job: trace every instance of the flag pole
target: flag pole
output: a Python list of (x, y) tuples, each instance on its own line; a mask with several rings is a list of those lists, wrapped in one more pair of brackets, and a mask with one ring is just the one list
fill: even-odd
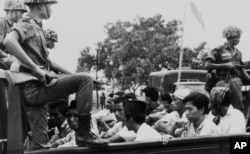
[(186, 15), (187, 3), (186, 1), (184, 9), (183, 24), (183, 30), (181, 40), (181, 44), (180, 42), (181, 47), (179, 61), (178, 76), (177, 83), (177, 87), (179, 86), (181, 77), (181, 73), (183, 60), (184, 47), (183, 49), (184, 37), (185, 25)]

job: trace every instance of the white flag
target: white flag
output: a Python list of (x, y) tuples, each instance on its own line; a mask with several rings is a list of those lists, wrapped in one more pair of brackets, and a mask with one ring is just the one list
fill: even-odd
[(205, 25), (203, 19), (203, 18), (199, 10), (193, 1), (190, 2), (191, 10), (193, 14), (202, 26), (203, 28), (204, 29), (205, 29)]

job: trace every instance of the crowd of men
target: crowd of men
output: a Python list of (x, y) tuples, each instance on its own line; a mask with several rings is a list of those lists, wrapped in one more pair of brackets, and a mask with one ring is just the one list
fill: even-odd
[[(205, 91), (193, 91), (189, 89), (178, 89), (173, 94), (169, 93), (160, 93), (156, 87), (149, 86), (143, 89), (144, 96), (139, 100), (134, 93), (126, 93), (122, 91), (118, 91), (108, 96), (106, 108), (99, 111), (92, 115), (91, 127), (91, 131), (94, 135), (107, 140), (111, 143), (118, 142), (151, 141), (163, 141), (165, 143), (174, 138), (194, 137), (205, 136), (216, 136), (226, 134), (237, 134), (246, 133), (246, 124), (244, 114), (238, 109), (234, 108), (232, 104), (231, 105), (232, 93), (228, 87), (225, 91), (216, 90), (212, 90), (211, 94)], [(76, 147), (75, 138), (75, 132), (78, 126), (78, 119), (75, 100), (71, 102), (68, 108), (66, 100), (61, 100), (50, 105), (50, 123), (53, 124), (56, 129), (52, 129), (54, 133), (50, 140), (48, 147)]]
[[(101, 102), (103, 110), (95, 114), (91, 114), (92, 106), (93, 80), (88, 74), (84, 73), (73, 74), (49, 59), (48, 49), (54, 47), (57, 40), (57, 34), (52, 30), (44, 30), (42, 22), (45, 19), (49, 19), (51, 15), (51, 5), (58, 2), (55, 0), (24, 0), (24, 3), (17, 0), (6, 0), (5, 9), (6, 13), (6, 17), (0, 20), (0, 48), (1, 68), (28, 73), (36, 76), (39, 80), (25, 83), (22, 87), (22, 92), (25, 103), (23, 104), (28, 120), (28, 131), (24, 144), (26, 149), (54, 148), (84, 146), (92, 147), (101, 146), (106, 146), (110, 143), (115, 142), (154, 141), (161, 141), (168, 142), (171, 138), (184, 137), (207, 136), (226, 134), (246, 133), (246, 123), (244, 113), (244, 106), (242, 103), (242, 95), (241, 91), (242, 79), (248, 82), (250, 81), (249, 75), (242, 69), (235, 68), (242, 66), (242, 55), (234, 46), (238, 44), (241, 33), (240, 29), (236, 27), (230, 27), (225, 30), (223, 34), (227, 40), (226, 44), (213, 50), (206, 61), (206, 68), (211, 78), (215, 73), (215, 80), (211, 80), (207, 83), (206, 88), (207, 92), (203, 92), (193, 91), (189, 89), (178, 89), (173, 94), (167, 93), (160, 93), (156, 87), (149, 86), (142, 90), (146, 99), (138, 100), (134, 94), (121, 91), (110, 94), (107, 100), (103, 93)], [(77, 94), (75, 100), (68, 102), (68, 96), (73, 93)]]

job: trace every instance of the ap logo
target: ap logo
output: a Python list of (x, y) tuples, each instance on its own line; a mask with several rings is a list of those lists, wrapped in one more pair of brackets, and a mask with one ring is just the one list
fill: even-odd
[(243, 148), (247, 147), (247, 142), (236, 142), (234, 148), (235, 149), (245, 149)]
[(250, 138), (245, 137), (243, 138), (230, 138), (230, 154), (242, 154), (249, 153), (250, 147)]

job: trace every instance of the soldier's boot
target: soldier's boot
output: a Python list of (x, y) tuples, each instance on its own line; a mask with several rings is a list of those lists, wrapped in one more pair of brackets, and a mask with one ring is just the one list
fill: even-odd
[(103, 146), (107, 146), (109, 142), (108, 140), (99, 138), (95, 134), (91, 132), (90, 124), (91, 120), (91, 116), (89, 113), (88, 115), (80, 116), (78, 116), (78, 120), (79, 126), (76, 132), (76, 144), (79, 146), (86, 146), (90, 147)]

